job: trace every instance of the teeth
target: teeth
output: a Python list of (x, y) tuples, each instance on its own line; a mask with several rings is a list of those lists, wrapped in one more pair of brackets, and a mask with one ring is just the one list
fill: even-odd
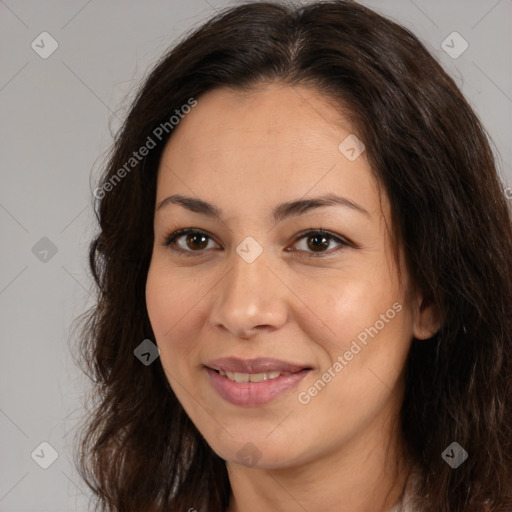
[(243, 383), (254, 382), (254, 383), (261, 382), (265, 380), (271, 380), (276, 378), (282, 375), (289, 375), (292, 373), (288, 372), (273, 371), (271, 372), (250, 374), (248, 373), (242, 373), (226, 371), (219, 370), (219, 374), (226, 377), (232, 381), (239, 383)]

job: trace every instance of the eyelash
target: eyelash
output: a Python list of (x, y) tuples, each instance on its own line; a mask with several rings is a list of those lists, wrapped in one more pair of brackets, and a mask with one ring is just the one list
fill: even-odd
[[(202, 234), (212, 241), (212, 237), (206, 232), (202, 230), (194, 228), (182, 228), (184, 229), (179, 229), (165, 236), (162, 241), (162, 245), (169, 248), (175, 253), (188, 257), (201, 257), (204, 253), (205, 249), (194, 251), (177, 248), (175, 242), (181, 236), (193, 233), (194, 234)], [(346, 240), (328, 231), (321, 229), (308, 229), (297, 234), (294, 243), (295, 244), (300, 240), (312, 234), (323, 236), (331, 240), (339, 243), (340, 247), (330, 252), (325, 251), (317, 253), (306, 251), (301, 251), (310, 253), (308, 257), (317, 258), (327, 257), (340, 250), (346, 247), (352, 246), (352, 244)]]

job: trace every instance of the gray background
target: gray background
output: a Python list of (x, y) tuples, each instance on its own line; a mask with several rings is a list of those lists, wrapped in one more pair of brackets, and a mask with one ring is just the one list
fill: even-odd
[[(84, 410), (83, 395), (88, 383), (75, 366), (70, 353), (71, 321), (93, 303), (92, 290), (87, 264), (87, 246), (96, 229), (92, 206), (92, 193), (104, 156), (112, 140), (110, 129), (117, 130), (141, 79), (163, 51), (187, 29), (204, 21), (219, 8), (238, 3), (212, 0), (144, 1), (43, 1), (0, 0), (0, 131), (0, 226), (1, 230), (0, 267), (1, 356), (0, 361), (0, 511), (87, 511), (88, 491), (76, 473), (70, 456), (74, 429)], [(512, 159), (510, 142), (512, 102), (512, 0), (403, 0), (375, 1), (361, 2), (411, 29), (453, 76), (490, 133), (505, 186), (512, 185)], [(455, 60), (440, 45), (455, 30), (470, 44), (467, 50)], [(44, 60), (30, 46), (45, 30), (58, 42), (58, 49)], [(50, 462), (51, 453), (41, 443), (46, 441), (58, 452), (58, 459), (45, 470), (35, 462)], [(40, 252), (48, 241), (38, 242), (46, 236), (58, 251), (54, 254)]]

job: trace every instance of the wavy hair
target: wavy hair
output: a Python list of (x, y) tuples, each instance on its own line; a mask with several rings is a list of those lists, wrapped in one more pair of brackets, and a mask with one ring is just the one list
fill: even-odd
[[(75, 463), (101, 511), (188, 511), (192, 507), (213, 512), (224, 512), (229, 502), (230, 486), (225, 461), (216, 455), (188, 417), (168, 383), (159, 359), (147, 367), (134, 356), (134, 349), (145, 339), (155, 339), (145, 305), (145, 285), (152, 252), (156, 176), (162, 151), (173, 130), (168, 130), (157, 144), (119, 180), (119, 172), (162, 123), (191, 99), (220, 86), (250, 92), (269, 82), (313, 87), (340, 108), (357, 129), (374, 176), (391, 201), (394, 245), (403, 247), (411, 279), (439, 309), (442, 328), (428, 341), (413, 340), (406, 364), (406, 390), (399, 420), (408, 452), (420, 470), (415, 509), (422, 512), (502, 512), (512, 510), (512, 226), (511, 215), (486, 131), (452, 79), (417, 38), (405, 28), (352, 1), (338, 0), (296, 6), (275, 2), (253, 2), (227, 8), (182, 37), (154, 67), (138, 90), (122, 128), (118, 131), (102, 175), (95, 210), (99, 229), (89, 247), (89, 263), (97, 291), (97, 304), (78, 318), (81, 327), (78, 348), (81, 366), (91, 380), (93, 406), (84, 419), (75, 442)], [(470, 454), (467, 460), (454, 470), (441, 457), (442, 452), (455, 440)]]

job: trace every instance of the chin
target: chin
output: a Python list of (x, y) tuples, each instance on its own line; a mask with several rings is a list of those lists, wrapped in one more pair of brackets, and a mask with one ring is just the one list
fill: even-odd
[(262, 436), (262, 441), (257, 441), (254, 436), (252, 440), (236, 441), (223, 446), (218, 449), (212, 447), (217, 454), (227, 462), (253, 468), (262, 469), (273, 469), (289, 467), (299, 463), (301, 456), (299, 453), (291, 452), (290, 447), (284, 447), (281, 442), (278, 446)]

